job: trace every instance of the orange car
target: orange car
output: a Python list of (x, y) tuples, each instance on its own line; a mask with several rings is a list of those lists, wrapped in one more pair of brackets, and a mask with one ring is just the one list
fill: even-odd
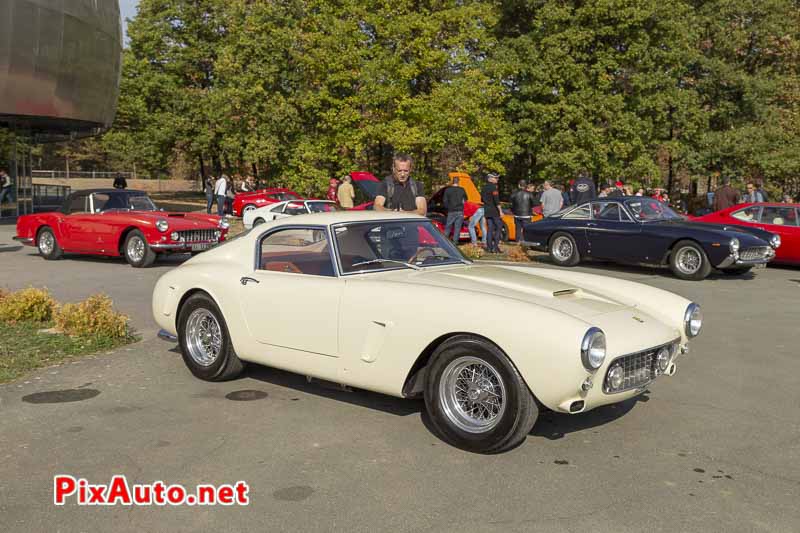
[[(448, 185), (452, 185), (455, 177), (459, 178), (459, 186), (465, 190), (467, 197), (467, 203), (465, 206), (465, 220), (460, 235), (460, 239), (469, 239), (468, 226), (469, 217), (482, 205), (479, 189), (475, 184), (469, 174), (458, 172), (451, 172), (448, 175), (450, 181)], [(504, 214), (502, 218), (504, 225), (502, 232), (502, 240), (516, 240), (515, 229), (516, 227), (513, 215), (508, 208), (504, 206)], [(438, 213), (446, 217), (446, 210), (443, 203), (443, 197), (445, 186), (431, 196), (428, 202), (429, 213)], [(535, 222), (541, 219), (542, 215), (532, 215), (531, 221)], [(480, 224), (475, 227), (479, 236), (480, 234)]]

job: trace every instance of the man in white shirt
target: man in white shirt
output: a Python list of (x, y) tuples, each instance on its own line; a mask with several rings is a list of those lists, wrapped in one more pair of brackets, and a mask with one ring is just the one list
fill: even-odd
[(227, 186), (227, 178), (224, 174), (220, 174), (219, 178), (216, 180), (215, 184), (214, 193), (216, 197), (218, 215), (223, 217), (225, 213), (225, 209)]

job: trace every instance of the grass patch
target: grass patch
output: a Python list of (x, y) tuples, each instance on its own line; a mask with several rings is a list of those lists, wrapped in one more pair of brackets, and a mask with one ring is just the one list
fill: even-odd
[(11, 323), (0, 320), (0, 383), (16, 379), (33, 370), (52, 365), (82, 356), (113, 349), (137, 340), (134, 335), (118, 338), (100, 335), (91, 337), (73, 337), (60, 333), (44, 333), (39, 331), (52, 327), (53, 322), (23, 322)]

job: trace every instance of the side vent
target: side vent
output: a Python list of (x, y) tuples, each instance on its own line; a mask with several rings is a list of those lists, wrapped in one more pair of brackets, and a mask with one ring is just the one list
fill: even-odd
[(579, 289), (575, 288), (571, 288), (573, 289), (567, 289), (555, 291), (553, 293), (553, 297), (557, 298), (561, 297), (565, 297), (572, 296), (578, 293)]

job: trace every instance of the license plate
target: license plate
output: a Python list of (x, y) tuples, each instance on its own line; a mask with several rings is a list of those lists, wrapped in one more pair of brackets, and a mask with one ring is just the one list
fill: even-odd
[(208, 250), (212, 245), (209, 243), (201, 243), (199, 244), (192, 244), (191, 246), (191, 250), (194, 251), (201, 251)]
[(757, 269), (764, 268), (768, 267), (766, 263), (761, 263), (763, 264), (757, 264), (753, 266)]

